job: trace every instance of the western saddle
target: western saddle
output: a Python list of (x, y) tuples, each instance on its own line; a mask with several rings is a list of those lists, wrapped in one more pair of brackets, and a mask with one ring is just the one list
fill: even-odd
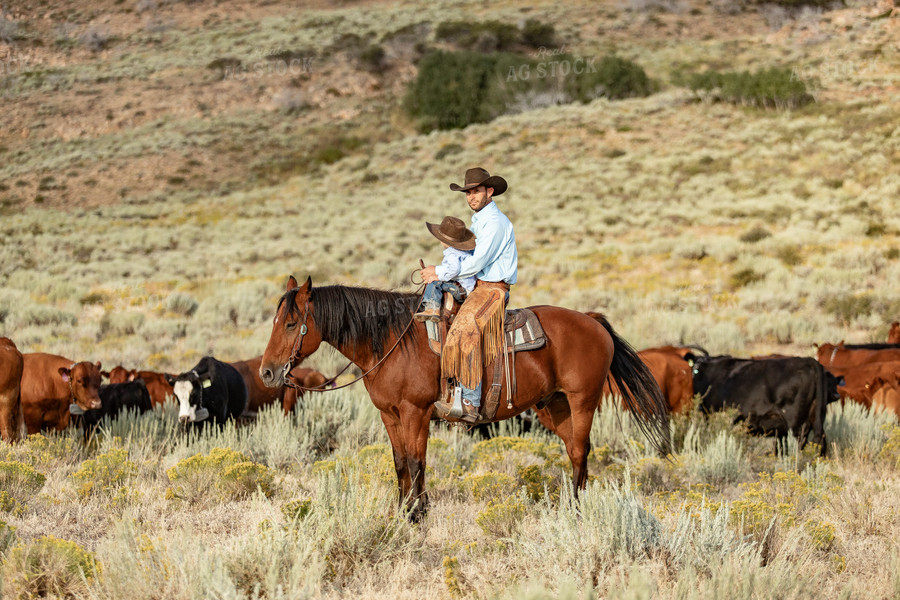
[[(493, 363), (493, 376), (490, 386), (482, 385), (483, 395), (482, 405), (480, 411), (481, 420), (476, 424), (491, 422), (496, 415), (500, 400), (502, 384), (505, 372), (507, 408), (512, 409), (516, 389), (515, 364), (515, 353), (542, 348), (546, 342), (545, 334), (539, 320), (532, 310), (525, 308), (506, 311), (504, 322), (504, 351), (494, 357), (483, 357), (487, 372)], [(441, 308), (440, 321), (426, 321), (429, 348), (440, 357), (444, 341), (456, 315), (461, 305), (450, 294), (445, 292)], [(461, 408), (455, 405), (453, 395), (448, 383), (448, 379), (442, 376), (441, 381), (440, 396), (435, 405), (435, 416), (441, 419), (456, 421), (461, 414)]]

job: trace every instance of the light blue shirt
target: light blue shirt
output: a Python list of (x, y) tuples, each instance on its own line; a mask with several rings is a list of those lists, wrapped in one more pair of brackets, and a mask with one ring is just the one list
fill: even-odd
[(476, 237), (476, 247), (473, 254), (462, 261), (458, 277), (475, 276), (479, 279), (491, 282), (504, 281), (511, 285), (517, 282), (517, 251), (513, 226), (509, 219), (500, 210), (493, 201), (473, 215), (471, 229)]
[(451, 247), (447, 247), (443, 253), (443, 259), (441, 264), (435, 267), (435, 275), (442, 281), (446, 282), (456, 280), (464, 287), (467, 293), (471, 293), (474, 288), (477, 279), (473, 276), (460, 278), (459, 275), (461, 262), (466, 258), (472, 256), (473, 251), (467, 251), (461, 250)]

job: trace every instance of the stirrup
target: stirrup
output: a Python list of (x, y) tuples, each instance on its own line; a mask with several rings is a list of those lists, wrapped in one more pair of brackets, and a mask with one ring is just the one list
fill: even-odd
[(459, 417), (462, 421), (470, 423), (476, 423), (481, 422), (480, 407), (475, 407), (474, 405), (463, 400), (461, 408), (462, 413)]

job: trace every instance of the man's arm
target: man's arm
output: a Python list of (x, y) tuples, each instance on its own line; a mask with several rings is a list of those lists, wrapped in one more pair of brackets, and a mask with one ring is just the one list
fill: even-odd
[(501, 223), (494, 221), (488, 221), (476, 240), (476, 247), (473, 255), (465, 257), (460, 264), (460, 268), (457, 278), (463, 278), (475, 275), (497, 258), (501, 250), (505, 236)]

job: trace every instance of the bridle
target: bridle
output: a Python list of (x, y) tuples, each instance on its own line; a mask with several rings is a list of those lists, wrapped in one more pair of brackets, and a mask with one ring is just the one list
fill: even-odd
[(282, 368), (282, 379), (290, 388), (297, 384), (289, 385), (287, 376), (293, 368), (302, 351), (302, 346), (305, 336), (308, 332), (307, 322), (309, 314), (309, 296), (307, 295), (305, 304), (304, 315), (300, 327), (299, 333), (293, 345), (292, 351), (287, 361)]
[(382, 364), (398, 346), (407, 332), (415, 321), (412, 315), (409, 322), (388, 352), (372, 367), (351, 382), (335, 387), (325, 387), (333, 384), (337, 378), (347, 370), (354, 362), (349, 361), (346, 366), (330, 379), (317, 387), (309, 388), (300, 385), (290, 378), (289, 374), (294, 367), (297, 360), (301, 355), (303, 340), (308, 331), (307, 321), (309, 316), (309, 298), (307, 294), (303, 318), (298, 336), (294, 343), (291, 354), (287, 362), (282, 366), (282, 381), (285, 386), (296, 390), (300, 393), (307, 391), (316, 391), (321, 392), (338, 390), (354, 384), (368, 375)]

